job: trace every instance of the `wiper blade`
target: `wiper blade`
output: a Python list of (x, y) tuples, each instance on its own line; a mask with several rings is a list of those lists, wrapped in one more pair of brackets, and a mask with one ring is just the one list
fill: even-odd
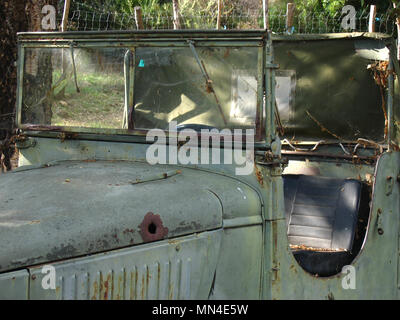
[(212, 93), (213, 93), (214, 96), (220, 112), (223, 119), (225, 125), (227, 125), (227, 122), (221, 106), (219, 102), (218, 98), (212, 85), (212, 80), (210, 79), (203, 62), (199, 57), (194, 45), (194, 41), (188, 40), (189, 47), (190, 47), (195, 58), (206, 81), (206, 84), (207, 92)]

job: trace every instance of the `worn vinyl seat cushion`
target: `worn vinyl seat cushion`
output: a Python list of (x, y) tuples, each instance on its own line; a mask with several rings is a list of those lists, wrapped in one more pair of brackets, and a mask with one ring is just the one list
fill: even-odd
[(361, 182), (353, 179), (341, 179), (317, 176), (295, 175), (283, 175), (284, 184), (285, 208), (288, 240), (291, 245), (299, 248), (293, 250), (296, 259), (308, 272), (322, 276), (328, 276), (340, 272), (343, 266), (350, 263), (352, 259), (352, 248), (357, 225), (361, 194)]

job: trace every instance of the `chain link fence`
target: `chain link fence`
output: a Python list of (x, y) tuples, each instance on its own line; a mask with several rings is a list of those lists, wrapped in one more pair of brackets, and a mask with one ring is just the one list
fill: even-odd
[[(341, 11), (334, 14), (321, 12), (307, 12), (295, 13), (293, 21), (293, 26), (288, 31), (286, 25), (287, 14), (285, 10), (277, 10), (272, 8), (269, 15), (270, 30), (274, 33), (279, 34), (291, 33), (296, 34), (310, 34), (344, 32), (355, 31), (360, 32), (364, 32), (368, 31), (370, 12), (366, 9), (356, 13), (355, 22), (355, 29), (345, 30), (342, 26), (342, 22), (345, 15)], [(116, 12), (105, 12), (98, 8), (91, 8), (84, 4), (77, 4), (76, 8), (69, 13), (68, 30), (73, 31), (95, 31), (118, 30), (137, 30), (137, 25), (135, 16), (131, 14)], [(240, 14), (236, 13), (226, 14), (221, 14), (221, 29), (258, 29), (263, 28), (263, 14), (261, 9), (259, 10), (249, 10)], [(210, 13), (199, 13), (195, 15), (182, 12), (180, 14), (181, 27), (185, 29), (215, 29), (217, 24), (217, 11)], [(149, 15), (144, 13), (142, 17), (144, 29), (152, 30), (163, 29), (174, 29), (174, 19), (172, 10), (170, 14), (161, 13), (156, 15)], [(383, 13), (377, 13), (375, 20), (375, 31), (391, 35), (397, 36), (395, 20), (390, 11)], [(59, 24), (61, 24), (62, 14), (62, 6), (59, 6), (59, 10), (57, 18)]]

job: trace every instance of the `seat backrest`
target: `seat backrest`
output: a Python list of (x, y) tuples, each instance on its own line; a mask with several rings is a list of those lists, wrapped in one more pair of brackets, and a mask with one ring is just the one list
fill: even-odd
[(352, 248), (358, 217), (362, 185), (360, 181), (352, 179), (341, 179), (317, 176), (293, 175), (283, 175), (284, 186), (285, 208), (289, 243), (293, 245), (303, 245), (309, 247), (329, 249), (342, 249), (349, 250)]

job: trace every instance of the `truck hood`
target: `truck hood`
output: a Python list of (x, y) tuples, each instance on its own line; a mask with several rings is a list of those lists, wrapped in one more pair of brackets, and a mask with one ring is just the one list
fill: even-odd
[[(146, 163), (122, 161), (63, 161), (44, 167), (27, 169), (2, 175), (0, 181), (0, 272), (20, 268), (25, 266), (60, 260), (169, 238), (221, 228), (224, 214), (223, 203), (228, 195), (237, 189), (259, 200), (258, 196), (254, 190), (234, 179), (194, 169), (169, 166), (151, 166)], [(238, 206), (230, 201), (225, 210), (237, 210)], [(259, 210), (259, 205), (253, 206), (253, 210)]]

